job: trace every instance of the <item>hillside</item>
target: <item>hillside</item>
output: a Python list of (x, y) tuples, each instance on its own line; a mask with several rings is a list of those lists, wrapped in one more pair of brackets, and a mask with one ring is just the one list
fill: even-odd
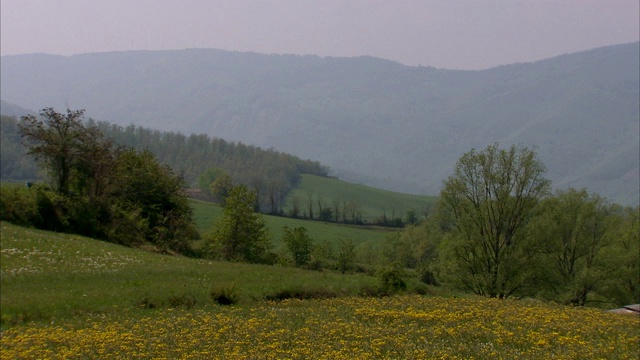
[(394, 217), (404, 220), (409, 210), (414, 210), (418, 219), (424, 218), (435, 203), (436, 197), (414, 195), (383, 190), (359, 184), (348, 183), (339, 179), (322, 177), (306, 174), (302, 174), (300, 182), (287, 197), (284, 209), (285, 213), (290, 214), (293, 209), (293, 203), (297, 201), (300, 208), (300, 218), (308, 214), (310, 200), (315, 217), (318, 213), (318, 201), (325, 207), (330, 208), (334, 219), (337, 215), (339, 222), (350, 221), (354, 213), (360, 215), (362, 221), (370, 223), (381, 220), (385, 216), (390, 222)]
[(450, 175), (456, 160), (465, 152), (497, 142), (506, 145), (513, 143), (536, 147), (555, 188), (585, 187), (622, 204), (637, 204), (640, 197), (638, 167), (640, 162), (639, 119), (639, 43), (606, 47), (531, 63), (506, 66), (480, 71), (458, 71), (404, 66), (394, 62), (369, 57), (343, 58), (245, 53), (198, 49), (175, 51), (138, 51), (89, 54), (66, 57), (39, 54), (2, 57), (0, 86), (3, 100), (25, 108), (38, 109), (44, 106), (86, 108), (88, 116), (126, 126), (131, 123), (162, 130), (199, 133), (286, 152), (325, 163), (341, 179), (396, 191), (436, 195), (443, 179)]
[[(218, 262), (148, 253), (82, 237), (27, 229), (0, 221), (0, 234), (2, 289), (0, 296), (0, 350), (3, 358), (42, 359), (54, 356), (62, 358), (210, 358), (215, 355), (224, 358), (307, 358), (311, 359), (472, 357), (491, 358), (497, 357), (537, 359), (590, 357), (595, 358), (627, 359), (638, 351), (637, 319), (632, 316), (604, 313), (600, 310), (561, 306), (533, 301), (486, 299), (460, 294), (456, 296), (444, 289), (423, 287), (423, 292), (448, 296), (403, 295), (384, 297), (357, 297), (377, 285), (374, 277), (310, 271), (291, 268)], [(240, 300), (235, 306), (219, 306), (210, 295), (224, 288), (233, 290)], [(270, 295), (297, 294), (321, 299), (265, 301)]]

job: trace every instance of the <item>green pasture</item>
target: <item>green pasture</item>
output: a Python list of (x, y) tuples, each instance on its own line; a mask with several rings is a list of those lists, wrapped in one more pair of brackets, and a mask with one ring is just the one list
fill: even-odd
[[(281, 249), (282, 228), (286, 226), (290, 228), (300, 227), (304, 227), (311, 238), (317, 243), (324, 243), (335, 244), (341, 239), (351, 239), (357, 248), (376, 248), (380, 243), (384, 242), (388, 235), (398, 231), (397, 229), (373, 226), (360, 226), (344, 224), (323, 222), (314, 220), (306, 220), (275, 216), (263, 215), (266, 225), (270, 232), (275, 250)], [(201, 234), (205, 235), (212, 230), (216, 220), (222, 216), (223, 211), (220, 206), (212, 203), (195, 200), (191, 201), (194, 212), (194, 219)]]
[(303, 174), (300, 183), (287, 197), (283, 209), (287, 214), (293, 207), (293, 199), (297, 197), (301, 210), (308, 212), (310, 195), (313, 203), (314, 216), (317, 216), (319, 198), (323, 207), (333, 207), (336, 202), (341, 210), (345, 202), (355, 204), (358, 211), (362, 213), (362, 220), (371, 222), (385, 215), (390, 219), (393, 215), (403, 218), (409, 209), (414, 209), (419, 217), (424, 215), (435, 203), (437, 197), (401, 193), (383, 190), (363, 185), (349, 183), (335, 178), (328, 178)]
[(126, 247), (75, 235), (61, 234), (20, 227), (6, 222), (0, 222), (1, 282), (0, 300), (3, 326), (33, 320), (45, 320), (72, 317), (79, 314), (116, 312), (124, 308), (170, 307), (172, 298), (192, 298), (198, 307), (213, 305), (210, 295), (212, 289), (235, 287), (240, 303), (251, 303), (282, 292), (329, 294), (333, 296), (356, 295), (365, 293), (376, 286), (378, 280), (374, 277), (359, 274), (307, 271), (296, 268), (223, 262), (164, 255)]

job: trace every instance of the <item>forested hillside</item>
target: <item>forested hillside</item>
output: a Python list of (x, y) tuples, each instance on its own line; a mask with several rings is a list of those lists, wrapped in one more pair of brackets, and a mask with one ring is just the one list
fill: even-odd
[(639, 43), (630, 43), (571, 54), (533, 63), (517, 64), (480, 71), (458, 71), (406, 66), (390, 61), (368, 57), (344, 58), (246, 53), (201, 49), (173, 51), (138, 51), (59, 56), (39, 54), (2, 57), (0, 82), (3, 99), (25, 108), (38, 109), (44, 106), (85, 108), (89, 117), (125, 126), (132, 124), (167, 131), (204, 134), (286, 152), (325, 163), (340, 179), (398, 191), (436, 195), (460, 155), (472, 148), (482, 148), (496, 142), (504, 145), (519, 144), (536, 148), (555, 189), (585, 187), (619, 203), (636, 205), (639, 199), (638, 172), (640, 160)]
[[(113, 138), (117, 144), (141, 150), (148, 149), (163, 163), (169, 166), (184, 177), (187, 183), (197, 186), (196, 179), (199, 175), (209, 169), (217, 168), (229, 175), (234, 182), (248, 184), (261, 195), (261, 204), (265, 211), (272, 211), (271, 207), (280, 208), (285, 197), (291, 188), (299, 182), (301, 173), (327, 177), (328, 169), (317, 162), (301, 159), (272, 149), (264, 150), (258, 147), (212, 138), (205, 134), (187, 136), (181, 133), (159, 131), (132, 125), (125, 127), (107, 123), (89, 121), (91, 125), (97, 126), (100, 131), (108, 137)], [(36, 179), (41, 177), (30, 158), (25, 155), (26, 149), (22, 146), (17, 124), (18, 120), (14, 117), (2, 116), (0, 172), (1, 178), (17, 180)], [(270, 204), (273, 197), (275, 204)]]

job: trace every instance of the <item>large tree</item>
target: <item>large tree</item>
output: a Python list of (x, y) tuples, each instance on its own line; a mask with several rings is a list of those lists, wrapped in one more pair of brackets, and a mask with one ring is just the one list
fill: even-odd
[(55, 190), (63, 194), (68, 193), (71, 183), (73, 174), (82, 160), (84, 151), (88, 147), (88, 143), (91, 139), (83, 123), (84, 110), (71, 110), (67, 109), (66, 114), (56, 112), (53, 108), (46, 108), (40, 111), (40, 118), (33, 115), (22, 116), (19, 126), (21, 135), (28, 146), (28, 154), (34, 157), (47, 171), (54, 183)]
[(222, 218), (215, 225), (212, 236), (209, 240), (209, 250), (211, 256), (219, 256), (228, 261), (236, 261), (257, 263), (266, 262), (271, 245), (268, 232), (262, 216), (254, 211), (256, 199), (256, 192), (250, 190), (244, 185), (239, 185), (232, 188), (223, 205), (224, 209)]
[(631, 239), (625, 236), (622, 216), (617, 213), (621, 210), (614, 205), (609, 204), (597, 194), (588, 194), (586, 190), (566, 189), (543, 201), (540, 208), (541, 216), (537, 219), (532, 234), (541, 245), (545, 256), (544, 261), (547, 276), (541, 290), (541, 295), (546, 298), (568, 304), (583, 306), (597, 293), (599, 302), (608, 297), (605, 293), (610, 292), (609, 285), (619, 276), (625, 280), (632, 279), (622, 271), (628, 263), (623, 260), (628, 256), (625, 252), (633, 247)]
[(548, 194), (550, 189), (550, 181), (543, 177), (545, 169), (543, 165), (536, 157), (536, 153), (528, 148), (513, 146), (505, 150), (495, 144), (487, 147), (482, 151), (472, 150), (461, 157), (456, 164), (454, 175), (447, 179), (441, 192), (441, 215), (451, 217), (453, 229), (450, 235), (445, 258), (447, 272), (464, 287), (478, 294), (493, 297), (505, 298), (525, 291), (534, 276), (527, 264), (533, 260), (534, 252), (528, 249), (525, 227), (534, 214), (534, 210), (539, 200)]
[(188, 251), (188, 240), (197, 237), (188, 200), (182, 190), (185, 185), (182, 177), (176, 175), (170, 167), (161, 165), (149, 151), (126, 150), (114, 147), (111, 139), (105, 137), (95, 124), (82, 122), (84, 110), (67, 110), (66, 114), (56, 112), (52, 107), (41, 110), (40, 117), (29, 115), (22, 118), (20, 132), (28, 148), (28, 154), (34, 157), (42, 167), (46, 169), (53, 183), (55, 192), (38, 188), (39, 223), (33, 225), (45, 228), (91, 236), (126, 245), (150, 242), (164, 250)]

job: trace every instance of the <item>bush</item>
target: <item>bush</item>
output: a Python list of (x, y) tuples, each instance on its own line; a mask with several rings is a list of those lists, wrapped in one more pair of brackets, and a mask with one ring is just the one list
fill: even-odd
[(326, 299), (338, 297), (339, 294), (334, 291), (327, 289), (308, 289), (296, 287), (292, 287), (294, 288), (283, 289), (271, 294), (266, 295), (264, 299), (271, 301), (280, 301), (288, 299), (308, 300), (309, 299)]
[(3, 186), (0, 192), (0, 220), (11, 222), (17, 225), (28, 226), (32, 226), (38, 217), (39, 216), (36, 193), (37, 195), (36, 189), (30, 189), (19, 187), (15, 187)]
[(196, 302), (195, 298), (192, 294), (188, 293), (184, 293), (182, 294), (169, 296), (168, 301), (170, 306), (175, 308), (179, 307), (183, 307), (187, 309), (191, 309), (195, 306)]
[(420, 268), (419, 271), (419, 275), (420, 281), (428, 285), (434, 285), (434, 286), (438, 285), (438, 283), (434, 272), (427, 268)]
[(379, 275), (380, 283), (380, 287), (383, 294), (389, 295), (403, 291), (407, 289), (407, 285), (404, 279), (406, 276), (404, 269), (401, 264), (396, 262), (392, 264), (389, 268), (382, 270)]
[(233, 305), (239, 302), (240, 294), (234, 283), (229, 285), (219, 286), (211, 289), (210, 294), (211, 299), (215, 302), (220, 305)]

